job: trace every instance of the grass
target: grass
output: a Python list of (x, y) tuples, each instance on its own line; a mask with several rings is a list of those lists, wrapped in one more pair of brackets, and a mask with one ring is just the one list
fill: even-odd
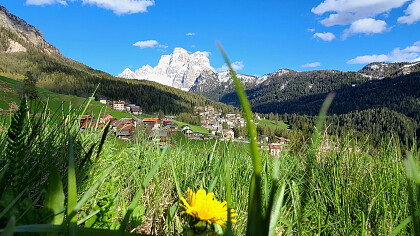
[(262, 125), (265, 125), (272, 128), (277, 129), (289, 129), (289, 125), (288, 125), (282, 121), (275, 121), (264, 119), (260, 119), (262, 120), (258, 120), (258, 123)]
[(201, 126), (192, 125), (187, 123), (175, 120), (173, 120), (173, 122), (178, 124), (178, 127), (181, 127), (185, 125), (188, 125), (192, 131), (201, 133), (206, 134), (211, 134), (208, 129), (205, 128)]
[[(305, 143), (295, 152), (284, 150), (279, 158), (273, 157), (249, 144), (212, 141), (195, 141), (180, 137), (172, 139), (167, 149), (163, 151), (140, 132), (134, 142), (123, 142), (103, 130), (79, 133), (77, 119), (71, 119), (59, 126), (51, 126), (68, 115), (74, 118), (87, 111), (93, 102), (88, 103), (69, 113), (60, 114), (61, 118), (51, 117), (51, 108), (35, 111), (42, 119), (28, 116), (28, 111), (21, 106), (10, 127), (0, 126), (0, 226), (1, 232), (60, 233), (74, 235), (123, 235), (129, 232), (152, 235), (163, 234), (184, 234), (194, 229), (194, 224), (178, 209), (181, 196), (185, 194), (188, 187), (194, 190), (203, 189), (214, 193), (215, 198), (221, 201), (228, 200), (228, 208), (233, 208), (238, 214), (235, 225), (227, 222), (226, 234), (245, 235), (392, 235), (419, 235), (418, 219), (420, 188), (417, 147), (413, 146), (406, 154), (401, 148), (400, 141), (395, 139), (385, 140), (376, 153), (371, 154), (368, 145), (351, 139), (349, 135), (337, 139), (323, 136), (322, 119), (318, 122), (311, 142)], [(256, 138), (253, 128), (248, 126), (252, 141)], [(245, 104), (246, 117), (250, 119), (249, 107)], [(54, 205), (48, 199), (62, 199), (53, 201), (60, 204)], [(64, 104), (62, 110), (66, 110), (70, 105)], [(320, 118), (327, 111), (324, 106)], [(360, 147), (359, 152), (349, 147)], [(243, 102), (245, 94), (240, 93)]]
[[(37, 88), (38, 93), (42, 102), (42, 105), (46, 105), (49, 112), (53, 114), (56, 114), (58, 118), (62, 117), (71, 110), (71, 107), (79, 107), (86, 103), (86, 99), (70, 95), (57, 94), (41, 88)], [(0, 108), (4, 110), (0, 114), (0, 118), (4, 119), (7, 125), (11, 124), (10, 123), (9, 114), (9, 104), (13, 102), (16, 104), (20, 104), (20, 92), (22, 88), (22, 82), (0, 76)], [(131, 114), (125, 112), (121, 112), (113, 110), (107, 105), (101, 104), (97, 101), (91, 101), (90, 105), (87, 108), (86, 113), (95, 115), (102, 114), (109, 114), (113, 115), (116, 119), (127, 118), (132, 118)]]

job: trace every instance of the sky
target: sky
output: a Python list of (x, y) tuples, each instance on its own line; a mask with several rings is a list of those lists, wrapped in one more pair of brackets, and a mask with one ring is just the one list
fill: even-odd
[(161, 56), (172, 52), (175, 47), (181, 47), (190, 52), (203, 51), (209, 55), (211, 65), (220, 72), (227, 68), (216, 46), (217, 40), (223, 46), (238, 73), (261, 76), (283, 68), (299, 71), (332, 69), (346, 71), (357, 71), (368, 63), (376, 61), (390, 62), (407, 61), (420, 61), (420, 0), (327, 0), (323, 1), (305, 0), (252, 0), (211, 0), (17, 0), (0, 0), (0, 4), (4, 6), (11, 12), (41, 30), (46, 40), (58, 48), (62, 54), (96, 69), (115, 75), (119, 74), (127, 67), (134, 71), (144, 65), (156, 66)]

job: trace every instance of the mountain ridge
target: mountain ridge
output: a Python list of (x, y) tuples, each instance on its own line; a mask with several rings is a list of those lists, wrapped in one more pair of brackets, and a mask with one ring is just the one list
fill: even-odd
[[(204, 97), (150, 81), (134, 81), (115, 77), (107, 73), (97, 70), (78, 62), (64, 56), (52, 45), (45, 41), (41, 31), (9, 12), (5, 7), (0, 8), (0, 75), (17, 80), (23, 80), (27, 71), (31, 71), (37, 80), (37, 86), (48, 90), (57, 93), (73, 95), (87, 98), (96, 90), (95, 97), (105, 97), (111, 100), (125, 100), (140, 105), (145, 112), (163, 112), (166, 114), (178, 114), (182, 112), (193, 112), (194, 106), (212, 105), (220, 110), (229, 111), (234, 111), (233, 107), (217, 102), (208, 99)], [(9, 50), (11, 40), (17, 43), (14, 50)]]

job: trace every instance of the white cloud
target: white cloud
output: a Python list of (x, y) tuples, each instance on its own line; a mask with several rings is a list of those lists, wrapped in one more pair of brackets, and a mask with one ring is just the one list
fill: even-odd
[(412, 46), (409, 46), (401, 50), (399, 47), (394, 49), (394, 50), (387, 54), (382, 54), (378, 55), (376, 54), (370, 55), (358, 56), (355, 58), (348, 61), (347, 60), (347, 64), (365, 64), (373, 62), (409, 62), (420, 61), (420, 41), (416, 41)]
[(207, 56), (205, 57), (209, 57), (211, 54), (211, 52), (207, 51), (203, 51), (203, 53)]
[[(231, 64), (231, 65), (233, 69), (233, 70), (238, 71), (243, 69), (244, 67), (244, 65), (242, 61), (236, 61), (232, 63)], [(223, 64), (225, 65), (222, 65), (222, 67), (216, 69), (217, 72), (224, 72), (229, 70), (229, 66), (228, 68), (227, 64)]]
[(312, 62), (314, 63), (310, 63), (302, 65), (301, 67), (306, 68), (312, 68), (321, 66), (321, 63), (319, 62)]
[[(29, 5), (50, 5), (58, 3), (66, 6), (67, 4), (68, 6), (67, 1), (63, 0), (26, 0), (26, 4)], [(71, 0), (69, 1), (73, 1), (75, 0)]]
[(356, 21), (351, 24), (350, 28), (345, 30), (343, 34), (344, 39), (348, 37), (349, 35), (354, 34), (364, 34), (368, 35), (372, 34), (381, 33), (387, 30), (387, 24), (385, 21), (381, 20), (376, 20), (372, 18), (364, 18), (366, 19), (361, 19)]
[(127, 14), (142, 13), (147, 12), (147, 8), (154, 5), (154, 0), (82, 0), (83, 4), (89, 4), (98, 6), (98, 7), (107, 9), (112, 10), (115, 14), (120, 15)]
[(161, 45), (155, 40), (148, 40), (144, 41), (139, 41), (133, 44), (133, 46), (137, 46), (141, 48), (141, 49), (148, 48), (155, 48), (153, 47), (165, 48), (165, 49), (169, 46), (165, 45)]
[[(154, 0), (81, 0), (83, 4), (95, 5), (101, 8), (112, 10), (115, 14), (120, 15), (127, 14), (142, 13), (147, 12), (147, 8), (155, 5)], [(77, 0), (26, 0), (26, 5), (50, 5), (54, 4), (59, 3), (63, 5), (68, 5), (67, 2), (73, 2)]]
[(407, 2), (412, 0), (326, 0), (311, 10), (314, 14), (321, 15), (326, 14), (324, 13), (330, 14), (320, 22), (325, 26), (342, 25), (347, 25), (352, 23), (358, 20), (366, 18), (374, 17), (382, 13), (387, 13), (394, 8), (398, 8), (402, 6)]
[(331, 41), (336, 38), (334, 34), (330, 32), (325, 32), (327, 33), (315, 33), (313, 36), (313, 38), (319, 38), (325, 41), (329, 41), (327, 42)]
[(310, 28), (306, 30), (309, 32), (314, 32), (316, 30), (314, 28)]
[(408, 7), (405, 11), (405, 14), (407, 15), (398, 18), (398, 22), (401, 23), (413, 24), (414, 23), (420, 20), (420, 0), (414, 0)]
[(191, 33), (186, 33), (186, 36), (195, 36), (197, 34), (195, 33), (189, 32)]

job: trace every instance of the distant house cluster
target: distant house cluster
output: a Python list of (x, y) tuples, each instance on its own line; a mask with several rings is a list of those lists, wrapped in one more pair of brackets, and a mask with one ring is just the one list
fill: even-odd
[(232, 113), (226, 114), (223, 118), (221, 112), (217, 110), (212, 106), (206, 106), (202, 107), (197, 105), (194, 109), (194, 113), (200, 117), (201, 126), (207, 129), (214, 135), (220, 134), (223, 138), (227, 140), (234, 139), (234, 133), (232, 129), (237, 126), (242, 127), (246, 125), (245, 119), (239, 114)]
[(142, 114), (142, 111), (141, 107), (134, 104), (131, 104), (124, 101), (118, 100), (120, 101), (114, 101), (108, 100), (105, 98), (100, 98), (99, 101), (102, 104), (110, 105), (114, 110), (119, 111), (125, 111), (130, 112), (134, 115), (139, 116)]
[(173, 134), (178, 131), (179, 131), (177, 123), (173, 122), (173, 118), (172, 116), (168, 116), (164, 119), (156, 118), (146, 118), (142, 120), (142, 124), (146, 127), (150, 128), (151, 132), (149, 136), (149, 140), (154, 142), (156, 143), (158, 142), (160, 147), (162, 148), (166, 146), (167, 144), (168, 135)]
[(132, 118), (123, 118), (118, 120), (109, 114), (105, 114), (98, 117), (99, 118), (95, 118), (91, 115), (83, 115), (79, 117), (80, 121), (80, 130), (92, 130), (100, 128), (104, 128), (110, 122), (110, 127), (117, 137), (121, 139), (129, 139), (135, 132), (136, 127), (138, 123)]

